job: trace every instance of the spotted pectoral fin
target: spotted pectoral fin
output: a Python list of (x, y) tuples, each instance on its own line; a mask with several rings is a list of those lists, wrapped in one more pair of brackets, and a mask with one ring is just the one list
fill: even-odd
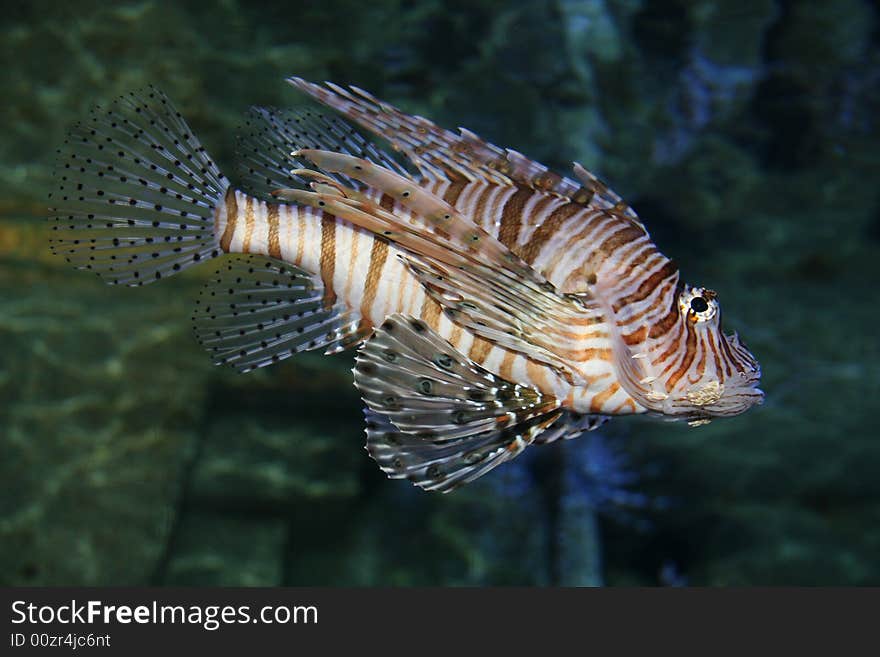
[(495, 275), (491, 268), (479, 263), (454, 269), (426, 258), (405, 257), (410, 270), (422, 284), (426, 293), (443, 308), (445, 314), (453, 321), (492, 343), (523, 354), (532, 360), (550, 366), (575, 384), (580, 381), (579, 375), (572, 366), (588, 358), (590, 352), (583, 348), (587, 341), (604, 331), (604, 320), (601, 312), (591, 299), (577, 300), (561, 296), (549, 289), (534, 289)]
[(383, 470), (392, 478), (407, 478), (423, 489), (447, 492), (482, 475), (518, 454), (562, 414), (559, 400), (536, 390), (501, 379), (465, 357), (421, 321), (400, 315), (391, 315), (359, 351), (355, 368), (355, 382), (368, 408), (367, 449)]
[(231, 364), (243, 372), (281, 360), (301, 351), (323, 349), (329, 354), (360, 343), (371, 330), (356, 313), (348, 312), (343, 305), (330, 303), (319, 280), (282, 261), (262, 256), (235, 256), (227, 259), (201, 292), (193, 317), (195, 334), (202, 345), (212, 352), (215, 362)]

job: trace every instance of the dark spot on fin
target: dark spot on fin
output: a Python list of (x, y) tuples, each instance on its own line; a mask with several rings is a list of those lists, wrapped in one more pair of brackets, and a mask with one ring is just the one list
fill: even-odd
[[(237, 256), (228, 260), (203, 289), (193, 316), (195, 333), (200, 343), (211, 352), (216, 363), (227, 363), (245, 371), (273, 363), (305, 350), (320, 349), (333, 353), (357, 344), (369, 333), (370, 327), (362, 322), (357, 314), (338, 304), (328, 309), (325, 305), (323, 288), (320, 280), (283, 261), (254, 256)], [(375, 364), (365, 362), (357, 364), (368, 375), (376, 372)]]
[[(354, 380), (367, 405), (367, 449), (383, 470), (392, 478), (407, 478), (425, 490), (450, 491), (481, 476), (498, 465), (515, 457), (562, 414), (559, 401), (553, 397), (497, 377), (458, 352), (424, 323), (401, 315), (391, 315), (359, 350)], [(396, 354), (392, 362), (386, 358), (389, 352)]]
[(110, 284), (140, 286), (171, 275), (201, 261), (220, 254), (214, 231), (214, 210), (228, 188), (228, 183), (165, 95), (152, 87), (139, 92), (127, 94), (104, 108), (95, 108), (84, 121), (72, 129), (59, 151), (55, 173), (58, 185), (52, 196), (50, 248), (77, 268), (93, 271)]

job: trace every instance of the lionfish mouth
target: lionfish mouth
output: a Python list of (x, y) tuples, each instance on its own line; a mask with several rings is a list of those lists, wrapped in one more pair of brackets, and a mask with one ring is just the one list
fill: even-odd
[(763, 403), (764, 397), (763, 391), (757, 387), (758, 383), (757, 377), (754, 381), (749, 381), (746, 374), (739, 377), (729, 380), (724, 384), (724, 392), (718, 401), (705, 407), (706, 414), (717, 417), (727, 417), (741, 414), (756, 405)]
[(645, 372), (628, 371), (624, 384), (632, 396), (652, 412), (658, 412), (672, 419), (692, 421), (704, 421), (718, 417), (729, 417), (738, 415), (763, 402), (765, 393), (759, 388), (761, 369), (756, 359), (740, 341), (737, 335), (726, 336), (728, 346), (735, 357), (730, 361), (735, 370), (727, 375), (707, 377), (683, 388), (668, 390), (664, 384), (664, 379), (649, 375), (639, 380), (635, 374), (644, 376)]
[(728, 336), (728, 343), (743, 363), (743, 369), (719, 384), (719, 396), (717, 400), (700, 408), (707, 416), (718, 417), (727, 417), (741, 414), (756, 405), (762, 404), (764, 399), (764, 392), (758, 387), (761, 376), (761, 368), (754, 356), (743, 346), (736, 335)]

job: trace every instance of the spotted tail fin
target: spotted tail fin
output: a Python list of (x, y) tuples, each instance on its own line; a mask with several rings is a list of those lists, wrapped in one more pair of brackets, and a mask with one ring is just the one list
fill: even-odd
[(142, 285), (167, 276), (220, 253), (215, 230), (215, 214), (229, 184), (165, 95), (152, 87), (141, 92), (124, 95), (105, 108), (95, 108), (87, 119), (75, 126), (58, 152), (57, 191), (51, 196), (52, 250), (80, 269), (91, 270), (111, 284)]
[(559, 400), (534, 389), (504, 380), (471, 361), (419, 320), (396, 314), (387, 318), (360, 350), (355, 368), (355, 382), (367, 406), (367, 449), (385, 473), (394, 478), (407, 478), (425, 490), (448, 492), (479, 477), (517, 455), (562, 414)]

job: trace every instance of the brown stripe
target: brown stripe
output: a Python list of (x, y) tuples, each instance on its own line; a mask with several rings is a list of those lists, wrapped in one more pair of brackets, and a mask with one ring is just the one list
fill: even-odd
[(607, 258), (614, 256), (617, 250), (644, 235), (644, 231), (629, 221), (625, 227), (615, 232), (598, 247), (597, 252)]
[(542, 249), (552, 238), (565, 222), (574, 215), (584, 210), (583, 206), (579, 204), (570, 202), (560, 206), (551, 213), (545, 222), (536, 229), (528, 243), (523, 250), (523, 259), (532, 265), (540, 254)]
[(502, 209), (500, 220), (501, 224), (498, 236), (499, 240), (508, 248), (512, 248), (516, 245), (524, 218), (523, 213), (526, 203), (535, 195), (534, 191), (526, 187), (522, 187), (508, 198)]
[(549, 259), (544, 261), (541, 268), (541, 271), (545, 277), (549, 279), (553, 278), (559, 265), (566, 260), (570, 253), (570, 249), (564, 247), (562, 248), (557, 248)]
[(361, 304), (361, 316), (368, 318), (372, 317), (372, 306), (374, 302), (380, 282), (380, 278), (388, 253), (388, 241), (374, 237), (371, 249), (370, 257), (366, 279), (364, 285), (364, 293)]
[(443, 196), (443, 200), (454, 207), (455, 207), (456, 203), (464, 190), (467, 187), (468, 183), (464, 182), (452, 182), (446, 190)]
[(227, 190), (225, 197), (225, 201), (227, 216), (226, 226), (220, 242), (221, 249), (228, 253), (234, 233), (236, 225), (238, 213), (238, 209), (235, 189), (230, 186)]
[(255, 216), (254, 205), (257, 201), (252, 197), (248, 196), (247, 198), (245, 216), (245, 233), (242, 248), (242, 253), (249, 253), (252, 238), (255, 226)]
[[(680, 339), (684, 329), (683, 323), (681, 322), (676, 323), (677, 330), (674, 336), (667, 340), (668, 346), (666, 350), (657, 358), (653, 360), (653, 365), (658, 366), (664, 362), (679, 351), (680, 347)], [(665, 374), (674, 364), (675, 360), (673, 360), (663, 372)]]
[(621, 248), (616, 254), (614, 259), (618, 270), (626, 272), (638, 273), (638, 266), (644, 264), (647, 259), (648, 254), (644, 253), (646, 251), (651, 251), (653, 246), (648, 238), (643, 234), (642, 237)]
[[(732, 350), (727, 340), (723, 334), (719, 332), (719, 342), (726, 354), (728, 354), (730, 359), (731, 364), (735, 367), (736, 371), (743, 372), (747, 370), (746, 364), (741, 353), (737, 351)], [(719, 314), (717, 320), (719, 328), (720, 326), (721, 318)]]
[(479, 337), (475, 337), (468, 354), (469, 358), (476, 363), (482, 365), (494, 345), (487, 340)]
[(613, 304), (612, 308), (616, 312), (627, 305), (642, 301), (652, 294), (655, 290), (665, 279), (670, 277), (677, 273), (677, 267), (673, 261), (668, 260), (662, 267), (642, 282), (636, 291)]
[(542, 393), (549, 394), (553, 393), (550, 380), (547, 375), (550, 368), (544, 365), (527, 358), (526, 365), (526, 375), (536, 388)]
[(628, 408), (630, 412), (635, 412), (635, 404), (632, 399), (628, 398), (621, 404), (617, 407), (611, 410), (611, 414), (623, 414), (624, 409)]
[(267, 204), (268, 236), (268, 251), (270, 256), (277, 258), (281, 258), (281, 250), (279, 234), (279, 207), (275, 204)]
[(696, 336), (694, 328), (691, 322), (686, 322), (687, 335), (685, 345), (685, 353), (681, 364), (677, 370), (670, 376), (666, 383), (667, 392), (671, 391), (677, 383), (686, 373), (692, 364), (696, 354)]
[(321, 219), (320, 271), (324, 289), (324, 306), (329, 309), (335, 302), (337, 297), (333, 285), (335, 267), (336, 249), (335, 240), (336, 220), (335, 216), (324, 213)]
[(724, 382), (724, 373), (719, 353), (714, 340), (713, 331), (708, 331), (709, 348), (713, 354), (716, 370), (716, 374), (721, 381)]
[(642, 343), (647, 336), (648, 328), (644, 326), (631, 333), (622, 335), (622, 339), (624, 343), (630, 346)]
[(606, 401), (612, 397), (620, 388), (619, 384), (613, 381), (607, 388), (593, 396), (590, 402), (590, 411), (594, 413), (600, 413)]
[(495, 186), (488, 186), (479, 190), (476, 194), (476, 204), (471, 213), (470, 220), (475, 224), (485, 229), (484, 216), (486, 212), (486, 207), (492, 197), (499, 189)]
[(575, 362), (585, 362), (591, 360), (600, 360), (608, 362), (611, 362), (613, 358), (613, 351), (609, 348), (589, 348), (567, 353)]
[(430, 327), (434, 330), (437, 331), (439, 327), (439, 322), (441, 314), (441, 306), (429, 296), (426, 294), (424, 298), (420, 315), (421, 319)]
[(297, 218), (297, 226), (298, 230), (296, 240), (297, 238), (297, 246), (294, 264), (300, 265), (302, 262), (304, 254), (305, 241), (306, 225), (304, 213), (310, 211), (310, 208), (301, 207), (294, 208)]
[(483, 221), (483, 225), (486, 231), (494, 235), (497, 233), (497, 226), (500, 222), (503, 207), (506, 203), (507, 199), (515, 193), (514, 189), (499, 186), (497, 193), (493, 195), (491, 203), (484, 214)]
[(732, 353), (726, 340), (723, 336), (719, 336), (719, 345), (724, 353), (725, 357), (724, 359), (728, 375), (733, 376), (733, 371), (731, 368), (731, 364), (735, 366), (737, 370), (744, 371), (742, 366)]
[(380, 199), (379, 204), (383, 209), (389, 212), (393, 211), (395, 203), (395, 198), (387, 194), (383, 193)]
[(460, 342), (463, 331), (462, 327), (454, 322), (453, 327), (450, 336), (449, 341), (454, 347), (458, 348), (459, 342)]
[[(639, 253), (629, 264), (629, 268), (637, 268), (644, 264), (649, 257), (659, 252), (653, 244), (640, 243), (637, 248), (642, 250)], [(622, 259), (629, 256), (626, 254), (621, 254)]]
[(515, 352), (508, 350), (505, 353), (499, 368), (499, 376), (506, 380), (512, 380), (513, 374), (513, 367), (516, 356), (517, 356)]
[(707, 358), (707, 346), (704, 340), (701, 340), (698, 346), (702, 348), (699, 349), (700, 357), (696, 364), (695, 379), (688, 375), (688, 381), (693, 384), (697, 383), (702, 378), (705, 373)]
[(666, 315), (651, 327), (649, 334), (649, 338), (658, 338), (669, 332), (676, 323), (680, 321), (680, 312), (674, 301), (673, 306)]
[(551, 208), (555, 208), (566, 203), (566, 200), (550, 195), (541, 195), (542, 197), (534, 205), (529, 215), (523, 217), (523, 225), (537, 226), (543, 223), (546, 219), (545, 213)]
[[(657, 305), (655, 304), (643, 309), (637, 313), (630, 316), (626, 317), (625, 321), (619, 321), (617, 326), (625, 327), (623, 326), (633, 325), (636, 321), (657, 310)], [(670, 280), (661, 288), (658, 299), (660, 301), (669, 296), (673, 289), (675, 281)], [(673, 297), (672, 310), (660, 321), (675, 321), (679, 313), (677, 306), (677, 300)], [(667, 319), (672, 315), (672, 320)]]
[[(568, 240), (568, 245), (577, 245), (582, 242), (587, 241), (592, 247), (592, 242), (595, 234), (603, 230), (606, 224), (618, 221), (617, 218), (603, 212), (585, 211), (583, 221), (581, 225), (586, 226)], [(587, 249), (585, 255), (591, 256), (585, 260), (588, 262), (593, 259), (592, 249)], [(591, 263), (591, 268), (596, 269), (602, 263)]]

